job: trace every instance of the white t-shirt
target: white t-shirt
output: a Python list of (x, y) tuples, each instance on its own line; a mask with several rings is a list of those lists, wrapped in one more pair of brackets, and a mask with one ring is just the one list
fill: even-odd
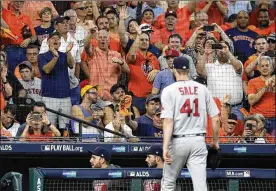
[[(132, 129), (128, 126), (125, 124), (124, 126), (123, 124), (122, 131), (122, 132), (125, 136), (130, 137), (135, 137), (132, 134)], [(112, 142), (113, 139), (115, 135), (106, 131), (104, 133), (104, 142)], [(105, 128), (110, 130), (114, 131), (114, 128), (112, 122), (111, 122), (105, 126)], [(125, 138), (120, 137), (120, 139), (119, 137), (120, 142), (126, 142)]]
[(211, 118), (219, 114), (219, 111), (213, 99), (211, 94), (205, 86), (189, 79), (188, 81), (179, 81), (166, 87), (163, 91), (161, 97), (161, 101), (162, 109), (161, 118), (166, 118), (173, 119), (174, 124), (173, 127), (173, 135), (195, 134), (202, 133), (206, 133), (207, 112)]
[[(67, 34), (67, 42), (62, 36), (61, 39), (61, 44), (58, 50), (59, 51), (65, 53), (67, 47), (70, 42), (73, 42), (73, 47), (70, 52), (71, 52), (72, 57), (74, 58), (76, 63), (80, 63), (81, 61), (81, 54), (78, 42), (77, 41), (74, 37), (73, 38), (69, 32)], [(76, 87), (79, 83), (79, 82), (75, 75), (75, 66), (71, 69), (68, 67), (69, 78), (70, 82), (70, 88), (72, 89)], [(44, 39), (41, 45), (39, 54), (42, 54), (49, 51), (49, 47), (47, 43), (47, 39)]]
[[(230, 105), (231, 104), (237, 104), (241, 103), (243, 98), (242, 78), (242, 74), (243, 70), (239, 75), (235, 70), (231, 63), (220, 64), (217, 60), (215, 63), (210, 63), (205, 65), (205, 66), (207, 73), (207, 85), (208, 89), (212, 94), (213, 96), (219, 98), (221, 101), (225, 95), (231, 95)], [(240, 62), (241, 66), (243, 67), (242, 63)]]
[(27, 92), (27, 97), (32, 99), (37, 102), (38, 101), (42, 101), (41, 90), (41, 79), (34, 77), (34, 79), (29, 81), (28, 82), (21, 79), (19, 79), (20, 83), (22, 84), (24, 88)]

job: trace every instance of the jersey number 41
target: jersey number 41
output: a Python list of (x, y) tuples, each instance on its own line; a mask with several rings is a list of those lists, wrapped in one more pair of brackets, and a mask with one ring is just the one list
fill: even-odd
[[(194, 117), (199, 117), (200, 115), (198, 111), (198, 98), (197, 98), (193, 100), (191, 104), (191, 100), (189, 99), (187, 99), (183, 105), (180, 110), (180, 113), (187, 113), (188, 117), (192, 116), (191, 115), (191, 113), (192, 113)], [(194, 107), (191, 108), (191, 105), (194, 104)]]

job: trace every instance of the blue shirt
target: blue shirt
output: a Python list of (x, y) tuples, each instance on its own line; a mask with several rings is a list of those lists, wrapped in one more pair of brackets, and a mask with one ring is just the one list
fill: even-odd
[(142, 11), (142, 14), (145, 9), (149, 9), (153, 10), (154, 14), (154, 18), (155, 16), (154, 20), (156, 20), (158, 16), (165, 12), (165, 10), (161, 7), (157, 5), (155, 5), (157, 6), (153, 8), (148, 5), (146, 4), (148, 3), (144, 3)]
[(64, 53), (58, 51), (59, 57), (56, 64), (55, 65), (49, 74), (47, 74), (43, 71), (43, 67), (47, 64), (53, 59), (53, 55), (52, 52), (48, 51), (48, 52), (41, 54), (38, 55), (38, 62), (39, 68), (42, 78), (41, 84), (42, 94), (43, 97), (58, 98), (63, 98), (70, 97), (70, 88), (68, 70), (67, 59), (67, 55)]
[(167, 69), (160, 71), (156, 76), (154, 80), (153, 87), (159, 89), (159, 94), (161, 95), (162, 92), (164, 88), (170, 85), (175, 82), (173, 74), (171, 71), (171, 69), (167, 68)]
[[(160, 56), (160, 52), (158, 48), (155, 46), (150, 44), (148, 50), (150, 52), (158, 58)], [(126, 46), (125, 50), (124, 50), (126, 54), (128, 53), (131, 47), (134, 42), (134, 40), (130, 39), (129, 39)]]
[(52, 25), (48, 28), (43, 28), (40, 26), (35, 27), (34, 29), (36, 33), (38, 40), (38, 42), (41, 46), (41, 44), (44, 39), (49, 37), (49, 33), (50, 35), (53, 31), (54, 32), (55, 29), (53, 25)]
[[(138, 125), (137, 132), (137, 136), (148, 137), (154, 137), (159, 138), (163, 137), (163, 134), (162, 129), (161, 129), (154, 127), (153, 122), (153, 120), (146, 115), (142, 115), (137, 121)], [(147, 140), (146, 138), (145, 140)]]
[(258, 34), (251, 30), (250, 29), (246, 32), (242, 32), (236, 28), (232, 28), (228, 30), (227, 29), (226, 33), (232, 41), (234, 46), (234, 55), (238, 57), (239, 60), (243, 63), (247, 60), (249, 56), (253, 55), (256, 51), (254, 48), (254, 41), (258, 35)]

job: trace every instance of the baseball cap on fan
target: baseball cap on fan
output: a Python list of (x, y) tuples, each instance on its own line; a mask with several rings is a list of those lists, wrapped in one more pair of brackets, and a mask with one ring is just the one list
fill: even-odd
[(175, 16), (173, 17), (177, 18), (177, 13), (174, 11), (167, 11), (165, 14), (165, 18), (167, 18), (169, 16)]
[(69, 21), (70, 19), (70, 17), (61, 15), (59, 16), (58, 17), (54, 19), (54, 25), (59, 24), (57, 23), (61, 23), (65, 20)]
[(157, 100), (160, 101), (160, 96), (158, 95), (151, 95), (153, 94), (149, 95), (146, 99), (146, 104), (151, 101), (153, 100)]
[(22, 68), (28, 67), (31, 71), (32, 69), (32, 64), (28, 61), (23, 61), (23, 62), (19, 64), (19, 70), (24, 69)]
[(109, 152), (105, 149), (102, 147), (98, 147), (93, 150), (88, 150), (89, 153), (93, 155), (99, 156), (103, 158), (108, 162), (110, 162), (111, 156), (110, 152)]
[(174, 57), (179, 57), (179, 52), (177, 50), (171, 49), (167, 49), (165, 52), (165, 58)]
[(139, 28), (141, 31), (142, 32), (154, 32), (154, 31), (150, 25), (148, 24), (141, 24), (139, 27)]
[(190, 62), (188, 58), (184, 57), (178, 57), (174, 59), (173, 64), (173, 68), (176, 69), (182, 69), (184, 70), (189, 69), (189, 62)]

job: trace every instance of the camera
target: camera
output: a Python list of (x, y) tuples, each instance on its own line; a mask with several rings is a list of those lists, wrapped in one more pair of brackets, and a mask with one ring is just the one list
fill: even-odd
[(272, 57), (276, 57), (276, 52), (272, 50), (268, 50), (270, 51), (266, 51), (264, 54), (264, 56), (268, 56), (274, 58)]
[(33, 121), (41, 121), (42, 119), (42, 115), (38, 113), (34, 113), (32, 116)]
[(211, 45), (212, 49), (216, 49), (220, 50), (224, 48), (223, 47), (221, 44), (213, 44)]
[(252, 124), (250, 123), (249, 122), (246, 126), (246, 127), (248, 130), (252, 130)]
[(214, 31), (214, 26), (210, 25), (205, 25), (207, 26), (203, 26), (203, 31), (207, 31), (206, 32), (210, 31)]

